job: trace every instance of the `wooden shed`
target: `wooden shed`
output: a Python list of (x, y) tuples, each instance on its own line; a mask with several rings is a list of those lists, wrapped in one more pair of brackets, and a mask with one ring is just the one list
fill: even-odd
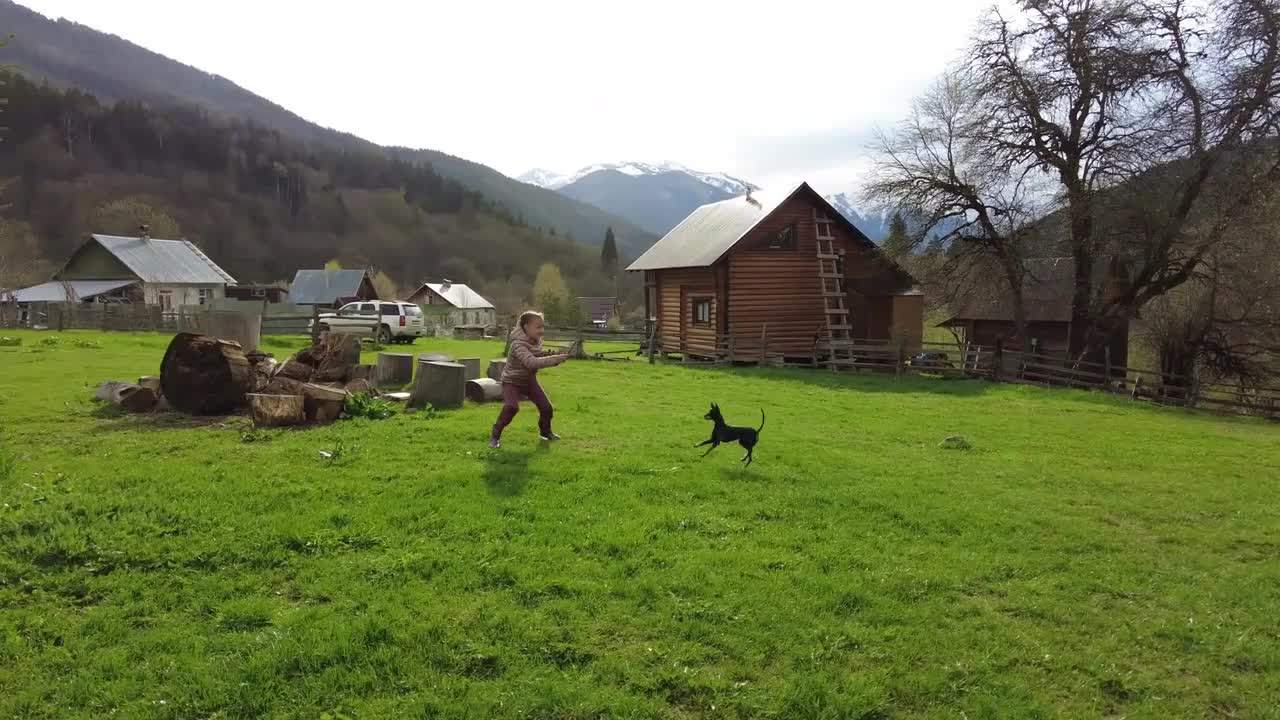
[(805, 182), (784, 193), (757, 192), (700, 207), (628, 267), (628, 271), (646, 273), (646, 316), (656, 325), (655, 342), (661, 352), (713, 357), (724, 340), (731, 337), (737, 353), (757, 352), (767, 345), (768, 352), (790, 357), (811, 357), (821, 341), (829, 347), (865, 340), (900, 340), (910, 352), (919, 347), (923, 331), (923, 297), (914, 287), (914, 280)]

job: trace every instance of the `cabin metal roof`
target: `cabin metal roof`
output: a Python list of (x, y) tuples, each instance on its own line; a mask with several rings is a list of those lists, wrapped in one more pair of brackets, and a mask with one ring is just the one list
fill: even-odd
[(235, 284), (234, 279), (193, 244), (184, 240), (172, 240), (92, 234), (91, 238), (118, 259), (143, 282), (158, 284)]
[[(424, 283), (423, 288), (428, 288), (441, 297), (455, 308), (464, 310), (477, 309), (494, 309), (493, 305), (486, 299), (467, 285), (462, 283)], [(418, 295), (422, 288), (413, 294)]]
[(805, 182), (784, 192), (772, 191), (758, 191), (699, 207), (631, 264), (627, 271), (637, 271), (710, 266), (718, 260), (762, 221), (794, 196), (805, 193), (836, 222), (845, 225), (859, 242), (873, 248), (874, 244)]
[[(71, 281), (51, 281), (14, 291), (14, 300), (21, 303), (36, 302), (68, 302), (83, 301), (114, 290), (136, 284), (138, 280), (73, 280)], [(69, 297), (67, 290), (68, 284), (75, 297)]]
[(358, 297), (361, 286), (366, 277), (366, 271), (362, 269), (343, 269), (335, 270), (313, 269), (303, 269), (297, 271), (288, 291), (290, 302), (297, 304), (311, 304), (326, 305), (341, 299)]

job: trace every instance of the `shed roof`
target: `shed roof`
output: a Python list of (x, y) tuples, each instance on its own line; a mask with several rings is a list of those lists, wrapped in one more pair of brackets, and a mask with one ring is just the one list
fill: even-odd
[(859, 242), (872, 248), (877, 246), (806, 183), (802, 183), (786, 192), (770, 191), (759, 191), (699, 207), (631, 264), (626, 270), (635, 271), (690, 267), (703, 267), (712, 265), (748, 233), (789, 199), (805, 193), (835, 221), (845, 226)]
[[(1027, 322), (1070, 322), (1074, 281), (1075, 261), (1069, 257), (1028, 259), (1024, 261), (1027, 273), (1023, 283), (1023, 304)], [(1014, 321), (1013, 307), (1004, 283), (994, 282), (974, 289), (957, 303), (957, 309), (942, 325), (968, 320)], [(1106, 273), (1106, 263), (1098, 262), (1094, 269), (1094, 288), (1101, 289)]]
[(118, 259), (141, 280), (148, 283), (167, 284), (220, 284), (235, 283), (235, 279), (226, 272), (189, 241), (93, 234), (89, 242), (96, 242)]
[(616, 297), (578, 297), (577, 300), (582, 314), (591, 320), (602, 319), (607, 320), (612, 317), (613, 313), (619, 302)]
[[(70, 302), (87, 300), (95, 296), (121, 288), (136, 284), (137, 280), (74, 280), (72, 281), (51, 281), (30, 287), (14, 291), (15, 301), (24, 303), (31, 302)], [(67, 288), (68, 284), (76, 297), (68, 297)]]
[(494, 309), (494, 305), (467, 285), (462, 283), (424, 283), (423, 288), (428, 288), (441, 297), (447, 302), (457, 309)]
[(288, 291), (290, 300), (295, 304), (329, 304), (341, 299), (358, 297), (360, 288), (367, 276), (367, 271), (362, 269), (343, 269), (335, 270), (313, 269), (303, 269), (297, 271)]

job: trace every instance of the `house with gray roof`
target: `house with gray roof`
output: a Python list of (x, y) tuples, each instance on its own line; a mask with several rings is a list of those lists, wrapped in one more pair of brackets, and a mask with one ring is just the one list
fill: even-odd
[(427, 310), (435, 310), (432, 314), (443, 320), (443, 324), (453, 327), (489, 327), (495, 325), (497, 320), (495, 306), (489, 301), (467, 285), (462, 283), (454, 283), (446, 279), (438, 283), (425, 283), (409, 297), (409, 301), (423, 307)]
[(297, 271), (288, 291), (289, 302), (300, 305), (312, 305), (335, 308), (349, 302), (364, 300), (376, 300), (380, 299), (367, 270), (361, 269), (305, 269)]
[(140, 236), (132, 237), (93, 234), (74, 252), (50, 282), (18, 291), (18, 302), (128, 302), (158, 305), (165, 310), (175, 310), (178, 306), (207, 304), (224, 297), (226, 286), (236, 280), (190, 241), (152, 238), (144, 231)]

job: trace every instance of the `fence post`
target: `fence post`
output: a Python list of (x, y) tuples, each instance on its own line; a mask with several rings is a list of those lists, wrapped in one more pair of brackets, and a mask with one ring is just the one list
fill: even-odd
[(320, 327), (319, 316), (320, 318), (319, 305), (312, 305), (312, 310), (311, 333), (312, 345), (316, 345), (319, 341)]
[(1104, 389), (1108, 392), (1110, 392), (1112, 387), (1112, 367), (1110, 346), (1108, 345), (1104, 347)]
[(895, 376), (898, 377), (902, 376), (904, 366), (906, 361), (906, 351), (905, 340), (899, 339), (896, 349)]
[(759, 365), (764, 366), (766, 362), (767, 352), (767, 323), (762, 324), (760, 357), (759, 361)]
[(650, 330), (648, 349), (648, 361), (651, 365), (655, 363), (656, 343), (657, 330), (658, 326), (656, 321), (652, 323)]
[(1003, 337), (996, 337), (993, 354), (992, 379), (999, 382), (1003, 366)]

